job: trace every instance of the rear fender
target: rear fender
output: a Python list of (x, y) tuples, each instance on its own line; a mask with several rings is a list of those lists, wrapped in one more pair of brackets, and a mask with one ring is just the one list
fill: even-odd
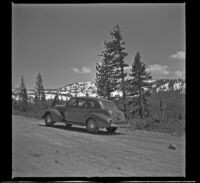
[(64, 121), (64, 117), (63, 116), (58, 110), (54, 109), (48, 109), (44, 112), (46, 113), (42, 116), (45, 116), (47, 114), (51, 114), (52, 118), (53, 121), (56, 122), (60, 122)]
[(110, 126), (110, 123), (109, 122), (111, 118), (110, 118), (107, 116), (101, 113), (89, 113), (86, 117), (85, 121), (86, 123), (88, 119), (91, 118), (95, 119), (96, 122), (98, 127), (101, 128), (106, 128)]

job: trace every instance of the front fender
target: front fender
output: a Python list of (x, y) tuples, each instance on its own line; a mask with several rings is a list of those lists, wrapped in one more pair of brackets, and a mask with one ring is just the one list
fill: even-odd
[(94, 118), (96, 122), (98, 127), (101, 128), (106, 128), (110, 126), (109, 120), (110, 122), (111, 118), (110, 118), (104, 114), (100, 113), (90, 113), (86, 116), (86, 120), (84, 121), (87, 121), (87, 119), (92, 118)]
[(44, 113), (43, 117), (45, 117), (46, 114), (51, 114), (53, 122), (54, 121), (55, 122), (59, 122), (64, 121), (64, 117), (63, 116), (58, 110), (54, 109), (47, 109)]

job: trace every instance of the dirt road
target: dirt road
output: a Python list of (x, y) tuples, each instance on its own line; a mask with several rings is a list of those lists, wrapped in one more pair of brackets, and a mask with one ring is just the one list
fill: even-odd
[[(12, 115), (12, 169), (13, 177), (25, 177), (29, 176), (46, 177), (63, 177), (68, 176), (91, 177), (98, 176), (102, 177), (117, 176), (123, 177), (136, 176), (185, 176), (185, 141), (184, 137), (180, 137), (164, 134), (152, 132), (136, 131), (124, 129), (119, 129), (114, 135), (108, 135), (106, 131), (102, 131), (96, 135), (87, 133), (86, 129), (82, 127), (72, 127), (68, 129), (62, 124), (56, 124), (55, 127), (47, 127), (44, 125), (44, 121), (20, 116), (16, 116)], [(167, 149), (170, 143), (175, 145), (177, 149)]]

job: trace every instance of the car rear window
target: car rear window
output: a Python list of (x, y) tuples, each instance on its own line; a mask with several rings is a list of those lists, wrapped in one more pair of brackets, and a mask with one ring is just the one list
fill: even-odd
[(103, 106), (107, 109), (117, 109), (114, 103), (109, 101), (102, 101)]

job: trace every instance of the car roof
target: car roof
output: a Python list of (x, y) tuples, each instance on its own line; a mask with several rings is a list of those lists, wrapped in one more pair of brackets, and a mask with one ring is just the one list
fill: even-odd
[(73, 97), (70, 99), (88, 99), (96, 101), (110, 101), (110, 102), (112, 101), (102, 98), (88, 97)]

